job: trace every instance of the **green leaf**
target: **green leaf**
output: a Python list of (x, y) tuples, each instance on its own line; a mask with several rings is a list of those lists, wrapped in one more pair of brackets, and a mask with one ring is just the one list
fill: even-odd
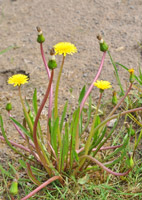
[(33, 138), (31, 136), (30, 132), (16, 120), (14, 118), (10, 117), (10, 119), (23, 131), (33, 142)]
[(8, 164), (13, 171), (15, 175), (16, 173), (17, 175), (17, 172), (14, 167), (14, 166), (9, 163)]
[(27, 173), (29, 177), (34, 184), (39, 185), (41, 184), (36, 178), (32, 172), (31, 168), (29, 163), (27, 163)]
[(60, 131), (61, 133), (62, 129), (65, 118), (67, 110), (68, 103), (67, 101), (64, 107), (64, 110), (63, 111), (61, 120), (60, 125)]
[(75, 158), (77, 162), (78, 160), (76, 153), (75, 155), (75, 150), (76, 136), (77, 129), (79, 120), (80, 106), (73, 114), (73, 118), (71, 126), (73, 128), (69, 131), (71, 131), (71, 153), (70, 157), (71, 155), (70, 159), (71, 163), (70, 161), (71, 167), (72, 169), (73, 159)]
[(9, 140), (8, 140), (6, 135), (5, 132), (3, 125), (3, 122), (1, 114), (0, 117), (0, 122), (3, 138), (4, 136), (5, 141), (10, 148), (17, 153), (26, 158), (29, 160), (32, 160), (33, 162), (33, 160), (27, 157), (16, 149), (17, 148), (13, 147)]
[[(97, 140), (98, 138), (99, 130), (98, 130), (94, 133), (93, 138), (93, 144), (95, 144)], [(101, 123), (100, 118), (98, 114), (96, 117), (94, 128), (98, 126), (100, 123), (100, 121)], [(104, 131), (105, 131), (105, 130), (104, 129)], [(105, 133), (104, 132), (104, 134), (105, 134)], [(97, 145), (95, 145), (95, 146), (96, 146)]]
[(83, 130), (83, 134), (84, 133), (89, 124), (91, 116), (91, 114), (92, 108), (91, 110), (92, 103), (92, 99), (90, 95), (89, 97), (89, 104), (88, 113), (88, 117), (87, 121)]
[(37, 89), (35, 88), (33, 96), (33, 107), (35, 115), (37, 115), (38, 108), (37, 101)]
[(56, 155), (57, 157), (58, 155), (58, 147), (57, 149), (58, 145), (57, 138), (59, 123), (59, 117), (57, 117), (53, 125), (53, 128), (51, 134), (51, 143), (55, 151)]
[(84, 85), (80, 93), (80, 95), (78, 100), (79, 104), (80, 105), (84, 96), (86, 91), (86, 87)]
[(78, 181), (78, 185), (79, 184), (83, 185), (89, 181), (89, 175), (87, 173), (85, 177), (84, 175), (84, 177), (79, 179)]
[(6, 175), (6, 176), (11, 178), (14, 179), (14, 177), (10, 174), (12, 173), (10, 173), (3, 168), (1, 164), (0, 167), (0, 171), (1, 173)]
[[(139, 69), (140, 76), (139, 77), (135, 75), (134, 76), (137, 81), (141, 84), (142, 84), (141, 75), (141, 71)], [(129, 69), (123, 65), (117, 62), (116, 63), (116, 64), (122, 67), (126, 70), (128, 71)]]
[(61, 170), (62, 170), (64, 166), (64, 161), (66, 158), (66, 161), (68, 156), (69, 142), (68, 127), (68, 123), (66, 123), (65, 126), (65, 135), (63, 137), (62, 141), (62, 145), (61, 158), (60, 157), (61, 163), (61, 168), (60, 166)]

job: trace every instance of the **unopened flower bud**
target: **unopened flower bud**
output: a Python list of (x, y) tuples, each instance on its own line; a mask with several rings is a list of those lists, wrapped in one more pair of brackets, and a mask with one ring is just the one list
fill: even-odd
[(99, 34), (97, 37), (98, 41), (99, 39), (100, 45), (100, 49), (102, 52), (106, 52), (108, 49), (108, 45), (107, 44)]
[(134, 166), (133, 156), (132, 153), (129, 153), (129, 164), (132, 169)]
[(54, 56), (55, 52), (54, 48), (53, 47), (50, 51), (50, 55), (48, 65), (49, 69), (51, 69), (51, 70), (56, 68), (57, 66), (56, 59), (55, 58), (55, 54)]
[(8, 111), (12, 110), (12, 105), (10, 101), (9, 101), (6, 106), (6, 110)]
[(12, 183), (9, 191), (11, 195), (17, 195), (18, 193), (18, 183), (16, 179), (14, 179)]
[(116, 93), (117, 95), (116, 91), (113, 91), (112, 104), (115, 105), (117, 104), (117, 96)]
[(42, 43), (46, 40), (45, 39), (43, 35), (42, 31), (38, 26), (37, 28), (38, 34), (37, 41), (38, 43)]
[(130, 74), (130, 78), (129, 79), (130, 83), (133, 83), (135, 81), (134, 70), (135, 69), (130, 69), (128, 70)]
[(132, 127), (132, 125), (129, 126), (127, 123), (126, 126), (128, 133), (130, 136), (134, 136), (135, 135), (135, 131)]

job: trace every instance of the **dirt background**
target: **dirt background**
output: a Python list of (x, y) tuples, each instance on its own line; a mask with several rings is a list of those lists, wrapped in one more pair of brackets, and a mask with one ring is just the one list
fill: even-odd
[[(4, 122), (8, 138), (24, 143), (14, 130), (7, 119), (7, 114), (5, 110), (5, 106), (8, 98), (12, 101), (13, 109), (12, 114), (21, 120), (21, 108), (18, 97), (16, 88), (7, 84), (8, 77), (16, 73), (20, 70), (24, 70), (25, 72), (30, 74), (30, 83), (23, 86), (23, 95), (27, 95), (27, 99), (31, 100), (34, 87), (38, 87), (38, 97), (40, 102), (46, 89), (48, 82), (47, 75), (41, 58), (39, 45), (36, 41), (37, 36), (36, 27), (40, 26), (46, 39), (44, 46), (47, 60), (48, 58), (49, 49), (58, 42), (66, 41), (75, 44), (79, 52), (71, 56), (67, 56), (65, 62), (60, 87), (59, 100), (62, 108), (67, 98), (72, 106), (76, 101), (83, 85), (89, 86), (96, 74), (101, 60), (102, 54), (99, 50), (99, 45), (95, 35), (101, 34), (110, 47), (110, 51), (114, 59), (129, 68), (134, 68), (138, 73), (138, 67), (141, 66), (142, 58), (141, 48), (137, 44), (142, 42), (142, 0), (109, 0), (105, 1), (101, 0), (19, 0), (0, 0), (0, 51), (10, 46), (15, 47), (0, 56), (0, 112), (4, 118)], [(114, 71), (108, 55), (106, 56), (104, 68), (101, 74), (101, 79), (109, 80), (115, 88), (117, 83), (114, 75)], [(4, 164), (4, 158), (8, 157), (11, 152), (3, 142), (0, 142), (0, 162)], [(119, 69), (121, 80), (124, 85), (128, 80), (128, 74), (121, 69)], [(54, 84), (59, 70), (59, 66), (55, 73)], [(61, 56), (57, 56), (57, 60), (60, 67)], [(71, 96), (70, 89), (73, 89)]]

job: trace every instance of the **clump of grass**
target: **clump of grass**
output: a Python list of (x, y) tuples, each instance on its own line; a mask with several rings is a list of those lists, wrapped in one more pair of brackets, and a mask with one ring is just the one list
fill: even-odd
[[(141, 111), (142, 107), (135, 108), (118, 112), (116, 113), (117, 110), (127, 98), (132, 88), (135, 78), (134, 69), (129, 69), (129, 85), (125, 93), (121, 83), (117, 72), (117, 79), (123, 96), (117, 102), (116, 94), (113, 92), (113, 108), (107, 116), (103, 119), (100, 118), (99, 111), (104, 92), (112, 87), (110, 82), (98, 79), (102, 70), (105, 57), (108, 50), (108, 46), (101, 36), (97, 36), (100, 44), (100, 49), (103, 53), (101, 63), (97, 73), (87, 91), (83, 88), (81, 92), (75, 109), (67, 121), (66, 117), (68, 106), (67, 102), (60, 117), (58, 110), (59, 105), (58, 101), (60, 80), (67, 55), (77, 53), (77, 49), (74, 44), (67, 42), (61, 42), (57, 44), (51, 49), (49, 61), (47, 63), (44, 55), (43, 44), (45, 39), (40, 28), (37, 28), (38, 34), (37, 41), (40, 45), (41, 54), (49, 80), (48, 86), (41, 104), (40, 107), (37, 102), (37, 89), (34, 90), (33, 95), (33, 101), (32, 108), (27, 101), (24, 101), (22, 95), (22, 85), (28, 83), (29, 77), (22, 74), (16, 74), (8, 79), (8, 83), (13, 85), (18, 88), (19, 100), (23, 109), (24, 120), (22, 124), (12, 117), (11, 111), (13, 107), (9, 101), (6, 107), (10, 119), (13, 125), (25, 142), (25, 146), (18, 144), (7, 138), (4, 128), (2, 116), (0, 114), (0, 121), (2, 133), (1, 140), (5, 141), (10, 148), (26, 160), (20, 161), (20, 165), (27, 171), (27, 175), (34, 184), (30, 184), (31, 192), (26, 185), (21, 183), (20, 172), (18, 176), (15, 170), (15, 176), (10, 188), (10, 196), (13, 200), (15, 195), (18, 195), (18, 182), (21, 187), (25, 186), (25, 196), (19, 197), (23, 200), (29, 199), (34, 196), (34, 199), (39, 197), (38, 192), (54, 181), (54, 187), (58, 192), (58, 194), (53, 190), (54, 195), (46, 189), (44, 189), (44, 195), (52, 197), (57, 196), (61, 199), (74, 195), (70, 192), (69, 184), (74, 185), (73, 187), (76, 195), (70, 198), (76, 197), (78, 190), (82, 196), (81, 199), (87, 198), (92, 190), (98, 189), (102, 199), (106, 197), (106, 184), (92, 187), (89, 192), (85, 194), (86, 189), (86, 185), (83, 190), (80, 186), (81, 185), (88, 184), (88, 181), (92, 174), (96, 173), (101, 174), (100, 169), (114, 176), (125, 176), (131, 172), (134, 166), (134, 156), (142, 135), (142, 131), (141, 129), (138, 139), (135, 133), (135, 140), (133, 148), (128, 155), (128, 147), (130, 142), (131, 132), (130, 131), (117, 141), (117, 137), (116, 133), (118, 122), (121, 117), (131, 113)], [(94, 86), (96, 86), (99, 90), (99, 97), (94, 115), (92, 116), (91, 98), (86, 112), (88, 119), (86, 123), (84, 123), (84, 105)], [(41, 113), (48, 98), (49, 98), (48, 114), (47, 119), (47, 127), (46, 134), (43, 133), (40, 121)], [(57, 66), (55, 55), (62, 55), (62, 60), (55, 88), (54, 103), (53, 105), (53, 84), (54, 72)], [(85, 132), (86, 128), (90, 129), (85, 141), (82, 140), (82, 134)], [(108, 128), (109, 124), (115, 118), (115, 122), (110, 129)], [(108, 144), (108, 140), (113, 136), (113, 144)], [(113, 170), (113, 166), (117, 166), (122, 165), (118, 173), (119, 167)], [(117, 191), (114, 188), (109, 186), (109, 190)], [(19, 149), (28, 153), (26, 154), (17, 149)], [(7, 172), (1, 167), (4, 174)], [(107, 151), (110, 153), (101, 153)], [(116, 64), (113, 62), (114, 68)], [(37, 187), (35, 190), (35, 184)]]

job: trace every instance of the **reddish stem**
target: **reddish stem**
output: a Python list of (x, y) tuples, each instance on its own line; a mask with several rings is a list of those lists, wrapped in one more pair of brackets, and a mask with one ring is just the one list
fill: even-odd
[(124, 100), (130, 91), (132, 87), (132, 84), (134, 83), (131, 83), (127, 91), (123, 97), (121, 98), (123, 99), (120, 99), (116, 106), (115, 106), (111, 112), (108, 116), (109, 117), (112, 115), (121, 104)]
[[(33, 154), (39, 163), (40, 162), (41, 162), (39, 159), (38, 155), (34, 152), (32, 151), (31, 153), (31, 150), (27, 148), (20, 144), (18, 144), (10, 140), (9, 141), (10, 143), (15, 146), (28, 152)], [(2, 136), (0, 136), (0, 139), (4, 141), (5, 141), (4, 137)]]
[(128, 174), (132, 169), (130, 169), (127, 171), (123, 173), (120, 173), (114, 172), (108, 168), (106, 167), (100, 162), (94, 158), (90, 156), (86, 155), (87, 156), (82, 156), (82, 158), (85, 157), (90, 160), (94, 162), (98, 165), (104, 170), (109, 173), (116, 176), (124, 176)]
[(46, 93), (39, 109), (35, 119), (33, 130), (33, 138), (36, 150), (40, 158), (43, 163), (43, 164), (46, 168), (46, 162), (44, 157), (40, 150), (40, 149), (37, 138), (37, 127), (38, 121), (40, 117), (42, 111), (47, 99), (48, 98), (51, 87), (52, 82), (54, 73), (54, 70), (52, 70), (51, 76), (50, 78), (48, 87)]
[[(53, 95), (53, 88), (51, 84), (51, 86), (49, 100), (48, 116), (48, 119), (51, 118), (52, 113), (52, 109)], [(47, 64), (44, 54), (43, 47), (42, 43), (40, 43), (40, 48), (42, 57), (45, 67), (45, 68), (47, 72), (49, 80), (51, 75), (50, 72), (50, 71)]]
[(102, 70), (103, 65), (106, 53), (105, 51), (103, 54), (103, 55), (99, 69), (96, 76), (93, 81), (86, 93), (81, 103), (80, 108), (80, 114), (87, 98), (89, 95), (91, 91), (94, 86), (94, 82), (96, 82), (96, 81), (100, 75), (100, 74)]
[(22, 200), (26, 200), (31, 197), (43, 188), (52, 182), (56, 180), (61, 179), (61, 177), (59, 176), (55, 176), (51, 178), (42, 184), (30, 193), (28, 195), (21, 199)]
[[(104, 147), (101, 147), (99, 151), (104, 150), (115, 149), (121, 147), (123, 144), (119, 145), (113, 146)], [(82, 149), (76, 150), (76, 151), (78, 154), (84, 150), (84, 147), (80, 148)], [(93, 148), (92, 151), (94, 151), (98, 148)]]

